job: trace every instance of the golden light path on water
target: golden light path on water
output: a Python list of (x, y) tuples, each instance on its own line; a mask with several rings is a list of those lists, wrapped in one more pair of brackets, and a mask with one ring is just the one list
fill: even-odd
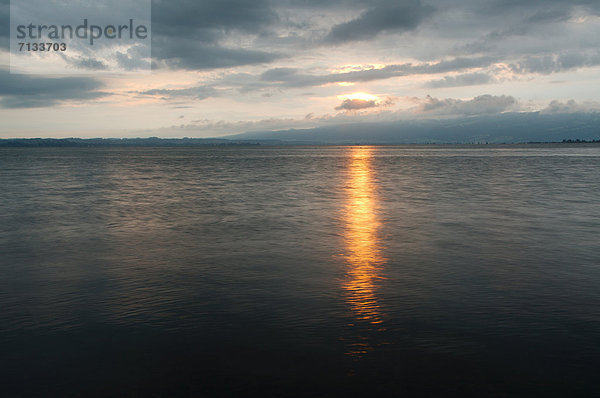
[[(348, 268), (347, 277), (342, 286), (346, 293), (346, 299), (353, 313), (355, 322), (365, 322), (376, 326), (382, 322), (381, 308), (377, 296), (376, 280), (381, 278), (381, 268), (386, 260), (383, 256), (380, 242), (378, 236), (378, 232), (381, 224), (377, 217), (377, 197), (373, 179), (373, 172), (371, 166), (373, 149), (369, 147), (353, 147), (351, 150), (347, 184), (347, 198), (344, 215), (345, 227), (344, 231), (345, 255)], [(350, 354), (359, 356), (369, 350), (368, 341), (355, 344)]]

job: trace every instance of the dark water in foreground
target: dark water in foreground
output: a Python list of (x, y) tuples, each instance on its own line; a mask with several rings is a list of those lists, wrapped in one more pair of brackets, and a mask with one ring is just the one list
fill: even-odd
[(0, 396), (340, 396), (599, 396), (600, 382), (600, 146), (532, 146), (521, 147), (374, 147), (119, 149), (0, 149)]

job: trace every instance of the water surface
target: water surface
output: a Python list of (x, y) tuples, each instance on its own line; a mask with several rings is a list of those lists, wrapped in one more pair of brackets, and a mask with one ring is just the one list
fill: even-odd
[(420, 396), (591, 396), (600, 390), (597, 374), (600, 361), (600, 146), (529, 145), (525, 146), (276, 147), (172, 148), (16, 148), (0, 150), (0, 388), (5, 396)]

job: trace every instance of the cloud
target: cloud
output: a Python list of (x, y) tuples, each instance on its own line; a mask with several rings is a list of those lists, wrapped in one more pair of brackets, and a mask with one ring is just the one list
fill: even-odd
[(162, 96), (162, 99), (179, 98), (188, 98), (193, 99), (200, 100), (219, 95), (219, 91), (211, 86), (196, 86), (198, 87), (193, 87), (181, 89), (153, 89), (139, 92), (137, 93), (141, 95), (156, 96)]
[[(494, 62), (495, 58), (485, 56), (483, 57), (462, 57), (434, 62), (417, 64), (409, 63), (388, 65), (381, 68), (371, 68), (347, 72), (316, 75), (303, 73), (301, 69), (285, 67), (271, 68), (258, 75), (243, 73), (232, 73), (210, 83), (199, 85), (196, 89), (204, 92), (206, 85), (216, 88), (220, 86), (237, 89), (241, 93), (255, 92), (260, 90), (271, 89), (296, 88), (312, 87), (335, 83), (360, 82), (367, 82), (405, 76), (435, 74), (487, 67)], [(483, 77), (476, 74), (471, 75), (467, 74), (461, 77), (456, 77), (454, 81), (449, 79), (444, 82), (448, 85), (453, 82), (457, 85), (477, 84), (483, 81)], [(164, 90), (159, 93), (166, 96), (182, 96), (194, 91), (194, 87), (181, 90)]]
[[(447, 20), (456, 23), (436, 20), (442, 30), (438, 33), (451, 35), (455, 40), (455, 54), (493, 54), (506, 58), (524, 55), (543, 55), (554, 54), (569, 50), (573, 51), (597, 49), (597, 40), (590, 39), (598, 36), (598, 24), (594, 22), (594, 15), (600, 15), (600, 2), (593, 0), (575, 0), (571, 1), (551, 0), (514, 1), (510, 0), (480, 1), (462, 0), (446, 16), (451, 16)], [(463, 29), (457, 25), (469, 19), (469, 28)], [(460, 37), (467, 42), (461, 43)], [(479, 39), (473, 40), (473, 36)]]
[(302, 74), (298, 69), (290, 68), (276, 68), (268, 70), (259, 77), (261, 81), (280, 83), (281, 85), (289, 87), (296, 87), (317, 86), (325, 84), (343, 82), (366, 82), (404, 76), (424, 74), (435, 74), (489, 66), (496, 58), (486, 56), (484, 57), (460, 57), (449, 60), (442, 60), (437, 62), (416, 64), (411, 63), (397, 64), (391, 64), (381, 68), (373, 68), (348, 72), (317, 75)]
[(199, 42), (193, 39), (185, 38), (176, 39), (163, 37), (153, 40), (153, 57), (157, 62), (153, 65), (156, 67), (166, 66), (175, 69), (180, 69), (195, 70), (221, 68), (267, 63), (271, 62), (281, 57), (281, 55), (263, 51), (238, 48), (229, 48), (213, 44)]
[(509, 65), (510, 69), (515, 73), (521, 74), (530, 73), (549, 74), (584, 67), (588, 67), (600, 65), (600, 51), (596, 51), (590, 54), (578, 52), (569, 52), (557, 54), (552, 54), (536, 56), (529, 56), (519, 61)]
[(518, 103), (514, 97), (505, 95), (497, 96), (487, 94), (475, 97), (471, 100), (465, 100), (448, 98), (442, 99), (434, 98), (428, 95), (416, 109), (416, 113), (435, 115), (479, 115), (486, 114), (488, 115), (501, 113), (508, 110), (516, 110)]
[(10, 22), (10, 0), (0, 0), (0, 49), (8, 50), (9, 48)]
[(426, 83), (425, 86), (431, 88), (439, 88), (454, 87), (476, 85), (487, 84), (495, 81), (492, 77), (485, 73), (468, 73), (454, 76), (446, 76), (442, 79), (436, 80), (432, 80)]
[(334, 26), (325, 38), (325, 42), (334, 44), (360, 40), (366, 40), (371, 39), (383, 32), (402, 32), (415, 29), (422, 21), (422, 20), (433, 12), (432, 8), (424, 5), (418, 0), (387, 0), (377, 3), (365, 11), (357, 18)]
[[(600, 8), (596, 0), (572, 0), (568, 1), (562, 0), (529, 0), (526, 2), (515, 0), (495, 0), (486, 2), (474, 2), (478, 4), (474, 7), (481, 15), (494, 15), (512, 13), (517, 13), (527, 15), (533, 14), (536, 15), (558, 15), (556, 14), (569, 15), (572, 11), (573, 7), (578, 6), (585, 6), (591, 11), (598, 11)], [(474, 4), (470, 2), (465, 2), (468, 4)], [(540, 18), (544, 20), (548, 18)]]
[(243, 0), (205, 0), (201, 1), (189, 0), (154, 0), (153, 5), (152, 34), (153, 55), (157, 67), (165, 66), (177, 69), (205, 69), (229, 67), (270, 62), (281, 56), (265, 51), (255, 50), (248, 46), (237, 46), (221, 44), (227, 39), (239, 36), (257, 35), (268, 31), (270, 26), (279, 20), (269, 0), (257, 0), (250, 2)]
[(562, 102), (557, 100), (552, 100), (548, 105), (548, 106), (541, 110), (539, 114), (561, 114), (584, 113), (593, 113), (600, 112), (600, 103), (595, 101), (588, 101), (581, 103), (579, 103), (573, 100), (570, 100), (566, 102)]
[(142, 46), (134, 46), (129, 48), (124, 52), (117, 51), (115, 55), (118, 65), (125, 70), (148, 70), (152, 67), (144, 58), (144, 50)]
[(10, 74), (7, 70), (0, 70), (0, 107), (5, 108), (18, 108), (47, 107), (56, 105), (66, 101), (74, 100), (79, 101), (93, 100), (109, 94), (98, 90), (104, 85), (101, 82), (93, 78), (85, 77), (69, 77), (51, 78), (29, 75)]
[(335, 108), (335, 110), (357, 110), (370, 108), (377, 107), (377, 103), (373, 100), (351, 99), (345, 99), (340, 105)]
[(277, 82), (285, 82), (295, 78), (299, 75), (298, 73), (298, 69), (294, 68), (290, 68), (284, 67), (286, 68), (276, 68), (270, 69), (266, 71), (260, 75), (260, 80), (264, 81)]
[(69, 63), (69, 64), (77, 69), (88, 70), (92, 71), (97, 70), (105, 70), (109, 67), (104, 63), (96, 59), (89, 57), (69, 57), (65, 55), (61, 54), (62, 58)]
[(339, 106), (335, 107), (335, 110), (344, 110), (351, 111), (371, 108), (382, 107), (388, 107), (394, 105), (396, 98), (390, 97), (389, 96), (382, 100), (376, 97), (370, 96), (373, 98), (345, 98)]
[(153, 24), (153, 33), (165, 35), (181, 35), (181, 32), (191, 33), (206, 32), (211, 36), (219, 31), (226, 30), (236, 30), (248, 33), (258, 33), (279, 19), (272, 7), (272, 3), (268, 0), (255, 0), (251, 2), (243, 0), (206, 0), (202, 1), (190, 0), (154, 0), (152, 4)]

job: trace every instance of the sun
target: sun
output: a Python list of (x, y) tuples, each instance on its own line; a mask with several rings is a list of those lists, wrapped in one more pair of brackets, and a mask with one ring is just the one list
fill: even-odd
[(371, 101), (375, 101), (379, 99), (378, 97), (367, 93), (361, 92), (357, 92), (355, 93), (343, 95), (338, 96), (338, 99), (343, 100), (356, 100)]

